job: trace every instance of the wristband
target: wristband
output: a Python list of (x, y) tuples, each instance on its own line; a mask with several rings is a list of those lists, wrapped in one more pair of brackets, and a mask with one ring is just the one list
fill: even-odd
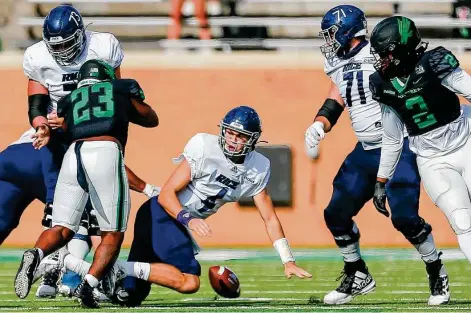
[(277, 240), (273, 243), (273, 244), (280, 257), (283, 264), (285, 264), (289, 262), (293, 262), (296, 260), (295, 259), (286, 238), (282, 238)]
[(188, 212), (184, 210), (182, 210), (178, 213), (177, 217), (177, 221), (184, 225), (184, 226), (188, 226), (189, 221), (195, 218)]

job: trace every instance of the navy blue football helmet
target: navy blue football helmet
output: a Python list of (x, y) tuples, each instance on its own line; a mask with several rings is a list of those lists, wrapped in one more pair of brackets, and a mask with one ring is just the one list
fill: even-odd
[(364, 12), (355, 6), (349, 5), (339, 5), (329, 10), (324, 16), (321, 23), (321, 29), (319, 36), (323, 37), (326, 42), (326, 44), (320, 47), (321, 51), (328, 60), (336, 56), (340, 58), (344, 57), (348, 52), (350, 47), (350, 43), (353, 38), (367, 35), (367, 23)]
[[(220, 123), (220, 132), (219, 143), (225, 155), (230, 158), (245, 156), (255, 149), (255, 145), (259, 139), (262, 131), (261, 126), (261, 121), (257, 112), (253, 108), (246, 106), (239, 106), (229, 111)], [(235, 131), (247, 136), (248, 139), (241, 151), (229, 151), (226, 147), (226, 130), (228, 129)]]
[(70, 65), (80, 55), (85, 45), (85, 29), (82, 17), (78, 10), (69, 5), (60, 5), (49, 12), (44, 21), (43, 28), (43, 38), (50, 53), (59, 65)]

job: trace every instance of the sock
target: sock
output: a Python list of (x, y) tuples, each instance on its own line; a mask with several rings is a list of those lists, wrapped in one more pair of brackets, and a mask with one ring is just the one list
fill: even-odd
[(414, 246), (417, 250), (421, 256), (422, 260), (426, 263), (430, 263), (435, 261), (439, 259), (439, 256), (434, 242), (433, 235), (429, 234), (424, 242), (423, 242), (419, 244), (414, 244)]
[(357, 242), (348, 245), (343, 247), (339, 247), (345, 262), (355, 262), (361, 259), (360, 249), (358, 240)]
[(89, 270), (91, 266), (91, 264), (74, 256), (70, 254), (68, 254), (64, 259), (64, 264), (66, 268), (67, 269), (78, 274), (81, 277), (85, 277)]
[(98, 279), (94, 277), (94, 276), (90, 274), (86, 274), (84, 278), (92, 288), (96, 288), (97, 287), (99, 283)]
[(457, 235), (459, 245), (462, 251), (470, 263), (471, 263), (471, 234), (469, 231), (468, 233)]
[(38, 250), (39, 258), (40, 263), (41, 261), (44, 257), (44, 253), (40, 248), (36, 248), (37, 252)]
[(124, 270), (127, 276), (135, 277), (147, 281), (150, 275), (150, 264), (148, 263), (136, 262), (119, 262), (119, 264)]
[(78, 231), (74, 236), (71, 241), (67, 244), (67, 248), (71, 254), (78, 258), (83, 260), (88, 254), (90, 250), (89, 240), (87, 229), (82, 226), (80, 226)]

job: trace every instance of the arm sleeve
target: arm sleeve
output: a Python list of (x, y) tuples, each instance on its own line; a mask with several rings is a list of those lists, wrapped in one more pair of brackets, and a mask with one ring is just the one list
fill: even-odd
[(469, 101), (471, 101), (471, 76), (465, 71), (458, 67), (452, 72), (448, 75), (442, 80), (442, 85), (455, 93), (464, 97)]
[(110, 50), (109, 59), (105, 61), (109, 64), (115, 69), (120, 66), (124, 58), (124, 53), (118, 40), (114, 35), (110, 34)]
[(377, 177), (389, 179), (393, 176), (395, 170), (400, 158), (402, 151), (404, 140), (404, 124), (393, 110), (389, 107), (385, 105), (382, 105), (382, 118), (383, 130), (381, 154), (380, 163)]
[(185, 147), (182, 154), (189, 164), (191, 169), (191, 180), (192, 180), (201, 176), (203, 162), (204, 160), (204, 143), (203, 138), (201, 134), (198, 134), (191, 138)]
[(38, 82), (44, 86), (46, 86), (45, 85), (41, 76), (40, 69), (34, 65), (34, 57), (30, 50), (28, 49), (27, 49), (24, 54), (23, 65), (24, 74), (30, 79)]

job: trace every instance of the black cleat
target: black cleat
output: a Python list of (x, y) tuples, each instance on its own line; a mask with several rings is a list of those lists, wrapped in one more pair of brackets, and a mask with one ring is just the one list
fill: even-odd
[(93, 293), (94, 288), (90, 286), (88, 282), (84, 279), (76, 289), (75, 291), (75, 295), (78, 299), (79, 302), (83, 307), (88, 308), (99, 308), (99, 306), (98, 302)]
[(16, 295), (21, 299), (26, 298), (30, 291), (33, 281), (35, 272), (40, 262), (40, 259), (38, 249), (34, 248), (28, 250), (24, 252), (18, 271), (16, 275), (14, 283), (15, 291)]
[(431, 294), (428, 301), (428, 305), (432, 305), (434, 306), (449, 303), (450, 297), (449, 279), (445, 268), (440, 259), (430, 263), (426, 263), (426, 268), (428, 275), (429, 282), (429, 286)]

